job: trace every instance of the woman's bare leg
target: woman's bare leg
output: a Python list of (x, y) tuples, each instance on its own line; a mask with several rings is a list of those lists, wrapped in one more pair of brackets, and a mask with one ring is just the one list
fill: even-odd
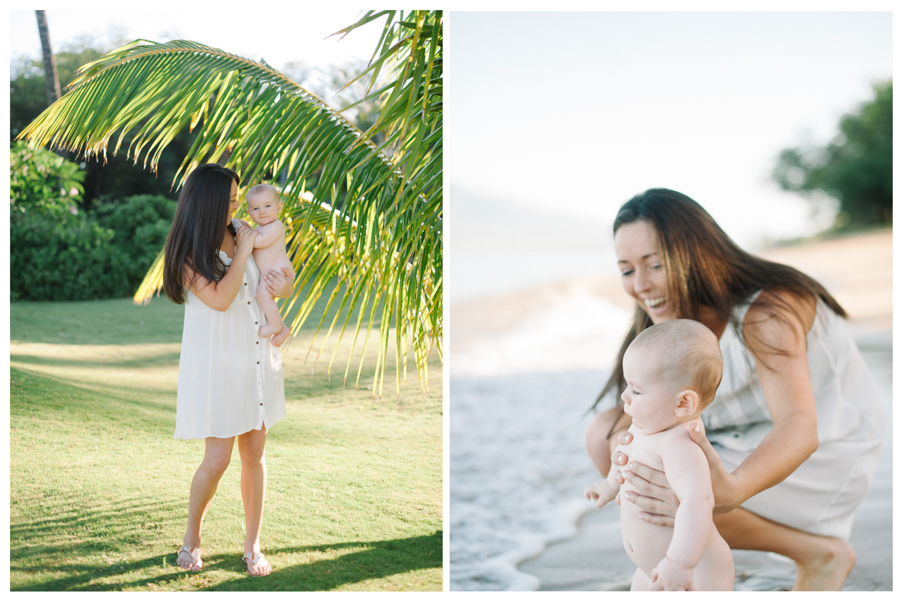
[(739, 507), (728, 513), (716, 515), (714, 521), (716, 528), (732, 549), (754, 550), (774, 552), (792, 559), (797, 564), (798, 577), (793, 590), (840, 590), (844, 581), (855, 564), (855, 553), (849, 543), (845, 540), (814, 535), (770, 521)]
[[(263, 424), (260, 430), (253, 430), (238, 436), (238, 445), (241, 458), (241, 492), (244, 506), (246, 533), (244, 544), (244, 553), (260, 551), (259, 537), (263, 512), (266, 482), (266, 469), (264, 453), (267, 430)], [(253, 575), (267, 575), (271, 570), (269, 564), (264, 559), (254, 568)]]
[[(206, 438), (204, 459), (193, 476), (190, 493), (188, 523), (183, 541), (183, 545), (189, 548), (199, 548), (201, 540), (201, 532), (202, 522), (217, 488), (218, 483), (229, 464), (233, 447), (234, 437), (229, 438)], [(198, 570), (203, 565), (195, 565), (190, 562), (186, 553), (179, 553), (178, 564), (183, 568)]]
[(623, 413), (622, 407), (618, 406), (597, 414), (588, 426), (585, 435), (585, 445), (590, 458), (595, 466), (604, 478), (608, 475), (611, 464), (611, 456), (615, 448), (619, 445), (618, 436), (622, 431), (626, 431), (631, 424), (631, 418)]

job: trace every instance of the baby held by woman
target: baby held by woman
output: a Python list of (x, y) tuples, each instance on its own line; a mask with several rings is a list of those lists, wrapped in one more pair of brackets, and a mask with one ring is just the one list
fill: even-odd
[[(713, 400), (722, 376), (722, 360), (717, 337), (698, 321), (677, 319), (652, 326), (640, 333), (627, 349), (622, 363), (627, 386), (622, 396), (625, 413), (631, 416), (633, 441), (627, 447), (629, 461), (635, 461), (664, 472), (679, 502), (673, 528), (654, 525), (639, 519), (640, 508), (628, 501), (620, 502), (624, 547), (637, 568), (631, 590), (734, 590), (734, 564), (730, 549), (713, 524), (714, 501), (708, 461), (699, 446), (690, 439), (690, 429), (702, 427), (700, 414)], [(624, 476), (623, 492), (635, 489), (629, 484), (627, 467), (613, 464), (606, 479), (585, 489), (584, 495), (601, 507), (615, 498), (620, 489), (617, 476), (620, 471)]]
[[(254, 241), (253, 259), (262, 275), (271, 269), (279, 272), (284, 268), (289, 269), (292, 279), (295, 275), (292, 264), (286, 253), (285, 226), (277, 219), (282, 207), (277, 188), (267, 184), (258, 184), (249, 189), (246, 194), (247, 205), (250, 218), (257, 224), (256, 230), (258, 234)], [(281, 318), (277, 304), (264, 283), (260, 281), (257, 289), (256, 300), (268, 322), (259, 329), (259, 337), (272, 337), (272, 344), (279, 347), (291, 333)]]

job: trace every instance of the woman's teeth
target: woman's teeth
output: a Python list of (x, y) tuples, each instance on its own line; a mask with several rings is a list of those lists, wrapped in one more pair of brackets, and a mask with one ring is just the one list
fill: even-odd
[(647, 306), (651, 308), (655, 307), (665, 302), (667, 298), (663, 297), (664, 298), (645, 299), (644, 301)]

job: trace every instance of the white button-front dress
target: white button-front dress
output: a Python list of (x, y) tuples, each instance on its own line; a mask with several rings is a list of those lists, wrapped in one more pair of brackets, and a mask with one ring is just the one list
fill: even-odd
[[(177, 388), (176, 439), (227, 438), (260, 429), (263, 424), (268, 428), (285, 416), (284, 384), (280, 349), (271, 345), (271, 338), (261, 338), (258, 334), (259, 327), (267, 321), (255, 299), (260, 273), (251, 255), (247, 261), (240, 290), (228, 309), (221, 311), (210, 308), (190, 291), (186, 293), (184, 326)], [(227, 268), (231, 263), (231, 259), (220, 250), (220, 255)]]

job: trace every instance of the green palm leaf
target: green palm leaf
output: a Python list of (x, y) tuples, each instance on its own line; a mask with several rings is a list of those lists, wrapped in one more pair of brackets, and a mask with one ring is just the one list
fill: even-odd
[[(377, 54), (366, 73), (374, 78), (383, 70), (396, 74), (394, 80), (368, 96), (381, 98), (383, 109), (376, 125), (365, 134), (324, 102), (271, 67), (194, 42), (178, 41), (160, 44), (138, 39), (83, 67), (67, 93), (19, 134), (34, 146), (50, 145), (89, 156), (104, 156), (115, 137), (114, 154), (129, 134), (128, 157), (154, 170), (164, 148), (186, 126), (199, 132), (172, 185), (179, 187), (190, 170), (205, 162), (221, 162), (240, 173), (248, 187), (281, 172), (286, 178), (282, 219), (288, 229), (288, 250), (297, 273), (294, 296), (283, 303), (282, 314), (296, 313), (289, 326), (296, 333), (331, 282), (337, 284), (326, 300), (326, 310), (336, 306), (338, 311), (329, 324), (322, 318), (315, 333), (338, 334), (338, 343), (351, 332), (353, 349), (362, 336), (362, 355), (373, 337), (379, 348), (373, 392), (382, 394), (384, 367), (392, 326), (397, 348), (397, 389), (406, 378), (407, 348), (411, 345), (421, 384), (427, 390), (427, 359), (434, 345), (441, 354), (442, 316), (442, 193), (440, 83), (441, 63), (441, 12), (369, 13), (345, 32), (383, 15), (388, 17)], [(161, 289), (162, 257), (161, 253), (135, 295), (135, 302), (146, 302)], [(385, 141), (377, 146), (371, 139), (382, 132)], [(345, 382), (350, 375), (350, 362), (345, 369)], [(362, 358), (355, 378), (358, 385)], [(305, 189), (311, 175), (314, 186)]]

